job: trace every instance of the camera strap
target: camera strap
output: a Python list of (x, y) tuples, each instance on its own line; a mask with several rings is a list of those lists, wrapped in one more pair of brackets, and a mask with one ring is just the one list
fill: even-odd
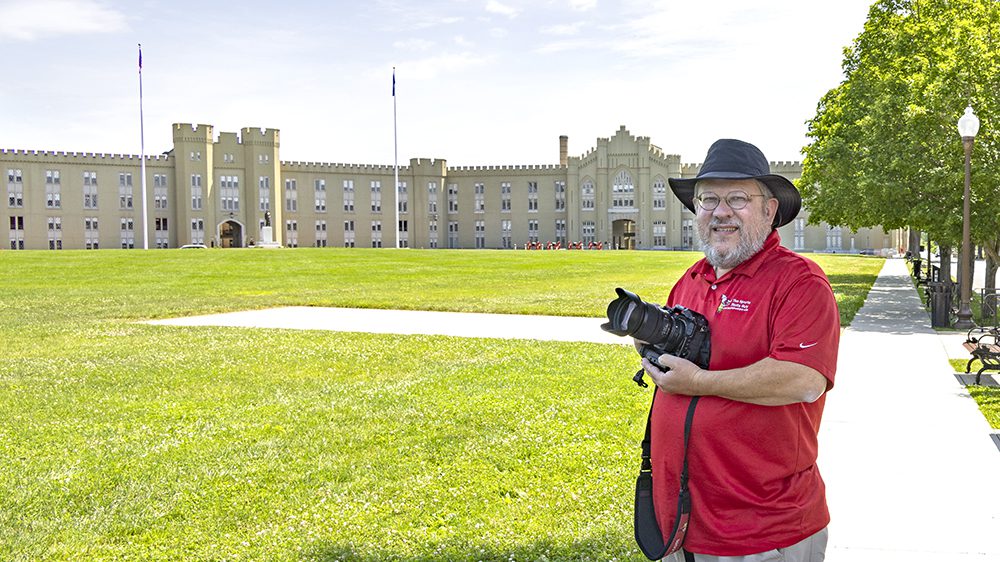
[[(691, 514), (691, 499), (688, 487), (688, 445), (694, 413), (699, 397), (692, 397), (686, 415), (684, 427), (684, 449), (676, 518), (668, 540), (664, 541), (656, 517), (652, 491), (651, 438), (651, 419), (657, 391), (654, 386), (653, 398), (642, 443), (642, 464), (636, 483), (634, 513), (634, 531), (636, 542), (645, 556), (651, 560), (658, 560), (681, 549), (683, 545)], [(694, 554), (684, 551), (686, 562), (694, 562)]]

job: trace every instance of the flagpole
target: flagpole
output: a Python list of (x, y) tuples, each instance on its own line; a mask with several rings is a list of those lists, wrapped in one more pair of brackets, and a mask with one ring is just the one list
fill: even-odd
[(142, 59), (141, 44), (139, 44), (139, 94), (140, 116), (140, 143), (141, 147), (140, 164), (140, 184), (141, 194), (143, 242), (143, 249), (148, 251), (148, 226), (146, 182), (146, 171), (144, 147), (144, 129), (142, 99)]
[(394, 129), (394, 161), (395, 211), (395, 239), (396, 248), (400, 248), (399, 209), (399, 184), (398, 153), (398, 139), (396, 115), (395, 68), (393, 67), (392, 93), (393, 99)]

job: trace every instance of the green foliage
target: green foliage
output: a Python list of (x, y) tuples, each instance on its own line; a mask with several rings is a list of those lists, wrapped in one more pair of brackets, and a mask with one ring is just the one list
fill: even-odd
[[(0, 252), (0, 482), (0, 560), (68, 560), (113, 561), (150, 560), (642, 560), (632, 540), (630, 499), (649, 394), (629, 381), (638, 363), (630, 346), (233, 328), (150, 326), (137, 320), (285, 305), (355, 306), (601, 316), (615, 286), (633, 287), (650, 300), (665, 296), (671, 282), (698, 257), (690, 252), (529, 252), (302, 249), (288, 250)], [(844, 313), (852, 317), (881, 267), (883, 260), (848, 256), (815, 256), (831, 277)]]
[(886, 228), (910, 227), (930, 232), (935, 240), (958, 243), (961, 231), (964, 153), (956, 122), (970, 103), (982, 121), (973, 156), (973, 239), (987, 245), (998, 239), (1000, 207), (1000, 133), (1000, 3), (978, 0), (880, 0), (872, 6), (863, 32), (845, 53), (843, 82), (823, 97), (809, 126), (810, 145), (806, 146), (802, 177), (799, 184), (811, 221), (845, 225), (853, 229), (881, 225)]

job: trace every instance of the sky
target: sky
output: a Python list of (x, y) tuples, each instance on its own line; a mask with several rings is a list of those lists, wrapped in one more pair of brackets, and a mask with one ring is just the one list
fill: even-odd
[[(686, 162), (701, 162), (709, 145), (717, 138), (739, 138), (758, 145), (771, 161), (800, 160), (809, 120), (822, 96), (841, 82), (843, 52), (863, 29), (872, 0), (492, 0), (187, 1), (183, 0), (0, 0), (0, 148), (138, 154), (158, 154), (172, 149), (172, 123), (213, 124), (215, 134), (253, 127), (280, 129), (281, 160), (339, 163), (392, 164), (408, 165), (410, 157), (445, 159), (450, 165), (557, 164), (559, 135), (569, 136), (569, 155), (578, 157), (593, 148), (598, 137), (613, 137), (621, 126)], [(142, 136), (140, 130), (138, 46), (142, 44)]]

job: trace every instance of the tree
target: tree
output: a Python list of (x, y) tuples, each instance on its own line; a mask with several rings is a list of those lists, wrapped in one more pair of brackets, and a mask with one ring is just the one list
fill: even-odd
[(993, 263), (1000, 263), (1000, 44), (1000, 2), (989, 0), (881, 0), (872, 5), (863, 31), (845, 52), (843, 81), (819, 101), (816, 114), (808, 123), (811, 142), (804, 150), (803, 172), (799, 185), (812, 222), (823, 222), (855, 228), (878, 226), (888, 229), (908, 227), (926, 231), (945, 246), (959, 243), (961, 237), (964, 152), (955, 124), (967, 105), (972, 105), (983, 123), (975, 144), (972, 195), (972, 229), (974, 242), (982, 245)]

